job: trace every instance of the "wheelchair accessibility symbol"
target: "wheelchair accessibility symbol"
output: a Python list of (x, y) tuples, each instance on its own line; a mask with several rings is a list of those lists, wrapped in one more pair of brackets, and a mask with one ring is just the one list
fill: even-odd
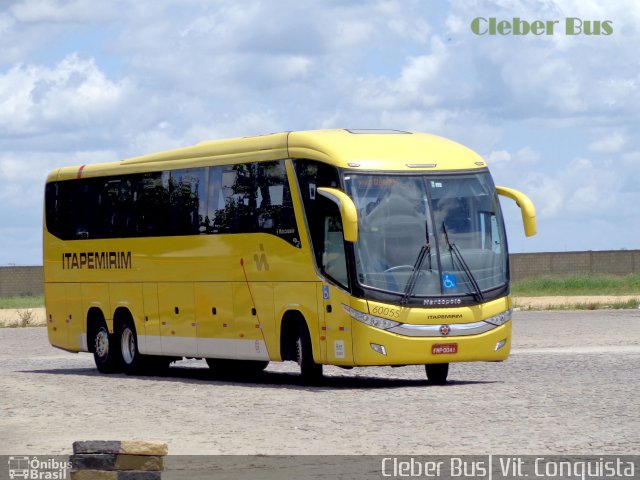
[(442, 275), (442, 279), (443, 287), (446, 289), (452, 289), (457, 287), (457, 278), (455, 274), (444, 274)]

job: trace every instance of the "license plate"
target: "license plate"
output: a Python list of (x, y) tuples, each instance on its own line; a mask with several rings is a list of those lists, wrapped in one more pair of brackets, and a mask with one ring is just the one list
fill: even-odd
[(458, 351), (458, 343), (451, 343), (449, 344), (434, 344), (432, 347), (432, 355), (445, 354), (456, 354)]

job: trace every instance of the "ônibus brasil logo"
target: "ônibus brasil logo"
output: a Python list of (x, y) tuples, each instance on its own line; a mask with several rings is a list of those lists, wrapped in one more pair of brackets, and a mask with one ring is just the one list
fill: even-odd
[(61, 460), (54, 458), (49, 458), (42, 460), (37, 457), (21, 456), (10, 456), (8, 459), (9, 475), (10, 479), (56, 480), (68, 479), (67, 473), (71, 468), (70, 462)]

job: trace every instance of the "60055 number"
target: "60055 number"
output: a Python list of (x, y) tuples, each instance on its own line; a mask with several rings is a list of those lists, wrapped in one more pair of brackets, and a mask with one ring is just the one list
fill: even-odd
[(378, 306), (374, 306), (371, 313), (375, 315), (381, 315), (392, 318), (399, 318), (400, 316), (400, 312), (399, 310), (387, 307)]

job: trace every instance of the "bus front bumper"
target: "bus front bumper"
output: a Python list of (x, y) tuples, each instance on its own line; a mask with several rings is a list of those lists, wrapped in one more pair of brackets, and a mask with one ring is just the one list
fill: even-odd
[(482, 361), (502, 361), (508, 358), (511, 346), (511, 321), (479, 334), (460, 336), (439, 336), (435, 337), (407, 336), (372, 327), (359, 322), (352, 321), (354, 364), (358, 366), (406, 365)]

